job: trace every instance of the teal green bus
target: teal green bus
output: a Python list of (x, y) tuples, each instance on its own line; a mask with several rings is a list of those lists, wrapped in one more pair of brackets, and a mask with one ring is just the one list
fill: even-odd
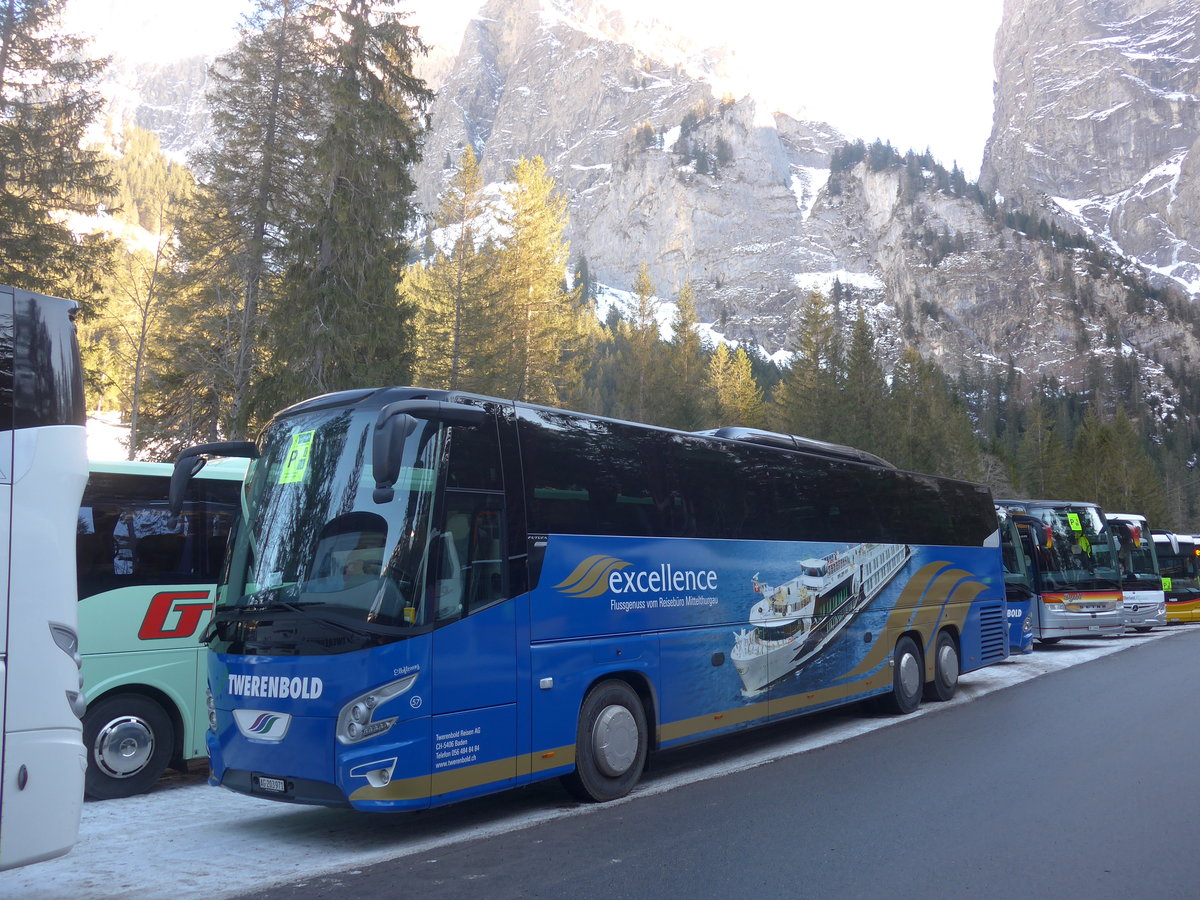
[(98, 800), (129, 796), (147, 791), (169, 766), (185, 771), (189, 759), (204, 757), (206, 724), (204, 647), (198, 640), (212, 613), (215, 586), (224, 564), (227, 537), (239, 507), (240, 487), (247, 467), (243, 459), (211, 465), (189, 483), (188, 494), (179, 516), (172, 515), (167, 505), (172, 465), (165, 463), (92, 461), (78, 516), (76, 538), (79, 638), (87, 710), (83, 718), (83, 737), (88, 764), (85, 780), (86, 797)]

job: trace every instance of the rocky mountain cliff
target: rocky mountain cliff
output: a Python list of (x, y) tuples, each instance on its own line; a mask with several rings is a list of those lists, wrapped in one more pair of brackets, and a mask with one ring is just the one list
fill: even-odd
[[(492, 0), (469, 25), (453, 64), (431, 63), (425, 73), (440, 83), (417, 177), (419, 205), (431, 212), (464, 147), (473, 146), (487, 181), (501, 184), (518, 158), (541, 155), (569, 202), (571, 260), (586, 259), (592, 279), (626, 290), (645, 261), (662, 298), (691, 283), (702, 318), (725, 336), (776, 352), (789, 346), (801, 300), (814, 288), (839, 298), (846, 324), (863, 303), (888, 363), (910, 344), (952, 373), (994, 375), (1015, 366), (1027, 388), (1049, 375), (1074, 388), (1135, 370), (1148, 402), (1168, 417), (1180, 402), (1177, 374), (1196, 371), (1200, 353), (1195, 302), (1200, 296), (1200, 45), (1196, 0), (1008, 0), (995, 51), (999, 75), (994, 126), (979, 191), (932, 160), (878, 146), (848, 159), (845, 136), (829, 125), (772, 114), (750, 97), (723, 97), (713, 86), (724, 64), (722, 53), (686, 44), (660, 24), (634, 22), (593, 0)], [(165, 147), (181, 155), (206, 133), (202, 60), (125, 73), (111, 90), (116, 112), (160, 133)], [(1066, 241), (1045, 226), (1056, 219), (1083, 230), (1091, 241)], [(1148, 287), (1147, 274), (1170, 288)]]
[(1136, 259), (1161, 278), (1174, 280), (1195, 296), (1200, 294), (1200, 5), (1194, 0), (1007, 0), (995, 49), (997, 81), (994, 123), (980, 175), (983, 186), (1029, 205), (1060, 211), (1096, 237)]
[[(594, 279), (627, 289), (644, 260), (664, 298), (690, 281), (702, 316), (728, 335), (775, 351), (788, 345), (799, 301), (812, 287), (849, 297), (842, 311), (849, 321), (854, 303), (865, 303), (890, 358), (906, 343), (937, 359), (950, 373), (1018, 367), (1032, 384), (1045, 374), (1077, 388), (1118, 357), (1135, 365), (1158, 404), (1169, 408), (1174, 392), (1161, 363), (1190, 367), (1200, 360), (1200, 344), (1192, 327), (1179, 324), (1178, 305), (1136, 287), (1141, 275), (1094, 252), (1036, 239), (1037, 208), (1015, 228), (981, 193), (947, 187), (946, 171), (931, 161), (884, 152), (885, 162), (859, 161), (830, 179), (830, 159), (846, 139), (829, 125), (767, 114), (751, 98), (716, 98), (702, 70), (717, 61), (669, 61), (630, 44), (596, 4), (572, 4), (567, 0), (493, 0), (471, 25), (450, 75), (438, 94), (418, 180), (422, 207), (431, 211), (464, 146), (471, 144), (489, 181), (502, 182), (517, 157), (541, 155), (569, 200), (572, 258), (585, 257)], [(1000, 38), (998, 55), (1019, 57), (1020, 30)], [(990, 179), (998, 181), (999, 142), (993, 137)], [(1035, 1), (1009, 0), (1008, 18)], [(1161, 99), (1149, 92), (1130, 106)], [(1103, 142), (1088, 144), (1101, 159)], [(1169, 98), (1170, 110), (1187, 105)]]
[(184, 163), (192, 150), (211, 139), (211, 125), (208, 105), (205, 97), (212, 59), (200, 55), (165, 64), (136, 64), (115, 60), (106, 73), (100, 88), (105, 97), (112, 130), (119, 132), (123, 123), (130, 122), (143, 129), (154, 132), (159, 137), (163, 151), (176, 160)]

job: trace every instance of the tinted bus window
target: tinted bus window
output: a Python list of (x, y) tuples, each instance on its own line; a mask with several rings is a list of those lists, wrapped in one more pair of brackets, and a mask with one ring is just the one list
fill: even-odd
[(672, 501), (665, 475), (663, 437), (653, 430), (559, 414), (549, 410), (521, 411), (520, 421), (522, 448), (530, 478), (526, 486), (530, 531), (544, 533), (621, 534), (636, 536), (664, 536), (671, 532), (668, 508)]
[(227, 536), (238, 507), (238, 482), (193, 480), (190, 495), (180, 516), (172, 517), (166, 505), (166, 479), (113, 474), (93, 473), (79, 512), (77, 532), (77, 572), (80, 599), (119, 587), (146, 584), (175, 583), (214, 583), (220, 578)]

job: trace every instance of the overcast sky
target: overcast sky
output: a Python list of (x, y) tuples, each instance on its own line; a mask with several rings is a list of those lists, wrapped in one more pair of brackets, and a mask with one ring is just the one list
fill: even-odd
[[(726, 43), (734, 49), (745, 85), (758, 99), (780, 110), (828, 122), (853, 137), (889, 139), (898, 150), (929, 148), (947, 166), (956, 161), (969, 177), (976, 178), (991, 125), (994, 41), (1004, 0), (857, 0), (853, 3), (830, 0), (744, 0), (716, 3), (705, 0), (612, 0), (611, 6), (627, 6), (644, 16), (649, 11), (702, 44)], [(239, 15), (250, 7), (249, 0), (72, 0), (73, 27), (96, 35), (98, 51), (108, 53), (119, 47), (148, 59), (167, 59), (228, 47)], [(416, 0), (408, 6), (427, 40), (457, 47), (464, 25), (481, 5), (481, 0)]]

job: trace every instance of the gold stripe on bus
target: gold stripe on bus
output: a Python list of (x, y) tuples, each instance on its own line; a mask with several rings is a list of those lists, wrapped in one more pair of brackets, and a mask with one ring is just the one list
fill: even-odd
[(659, 741), (664, 743), (722, 728), (764, 718), (769, 714), (768, 701), (764, 700), (742, 706), (709, 713), (660, 725), (658, 731)]
[[(878, 687), (883, 684), (878, 673), (874, 676), (819, 689), (786, 696), (771, 702), (771, 709), (774, 714), (783, 714), (844, 699), (869, 689)], [(886, 680), (890, 684), (890, 674)]]
[(393, 780), (386, 785), (378, 788), (366, 785), (355, 790), (350, 796), (351, 801), (392, 801), (421, 799), (461, 791), (559, 767), (574, 765), (576, 748), (572, 745), (541, 752), (439, 771), (427, 776)]

